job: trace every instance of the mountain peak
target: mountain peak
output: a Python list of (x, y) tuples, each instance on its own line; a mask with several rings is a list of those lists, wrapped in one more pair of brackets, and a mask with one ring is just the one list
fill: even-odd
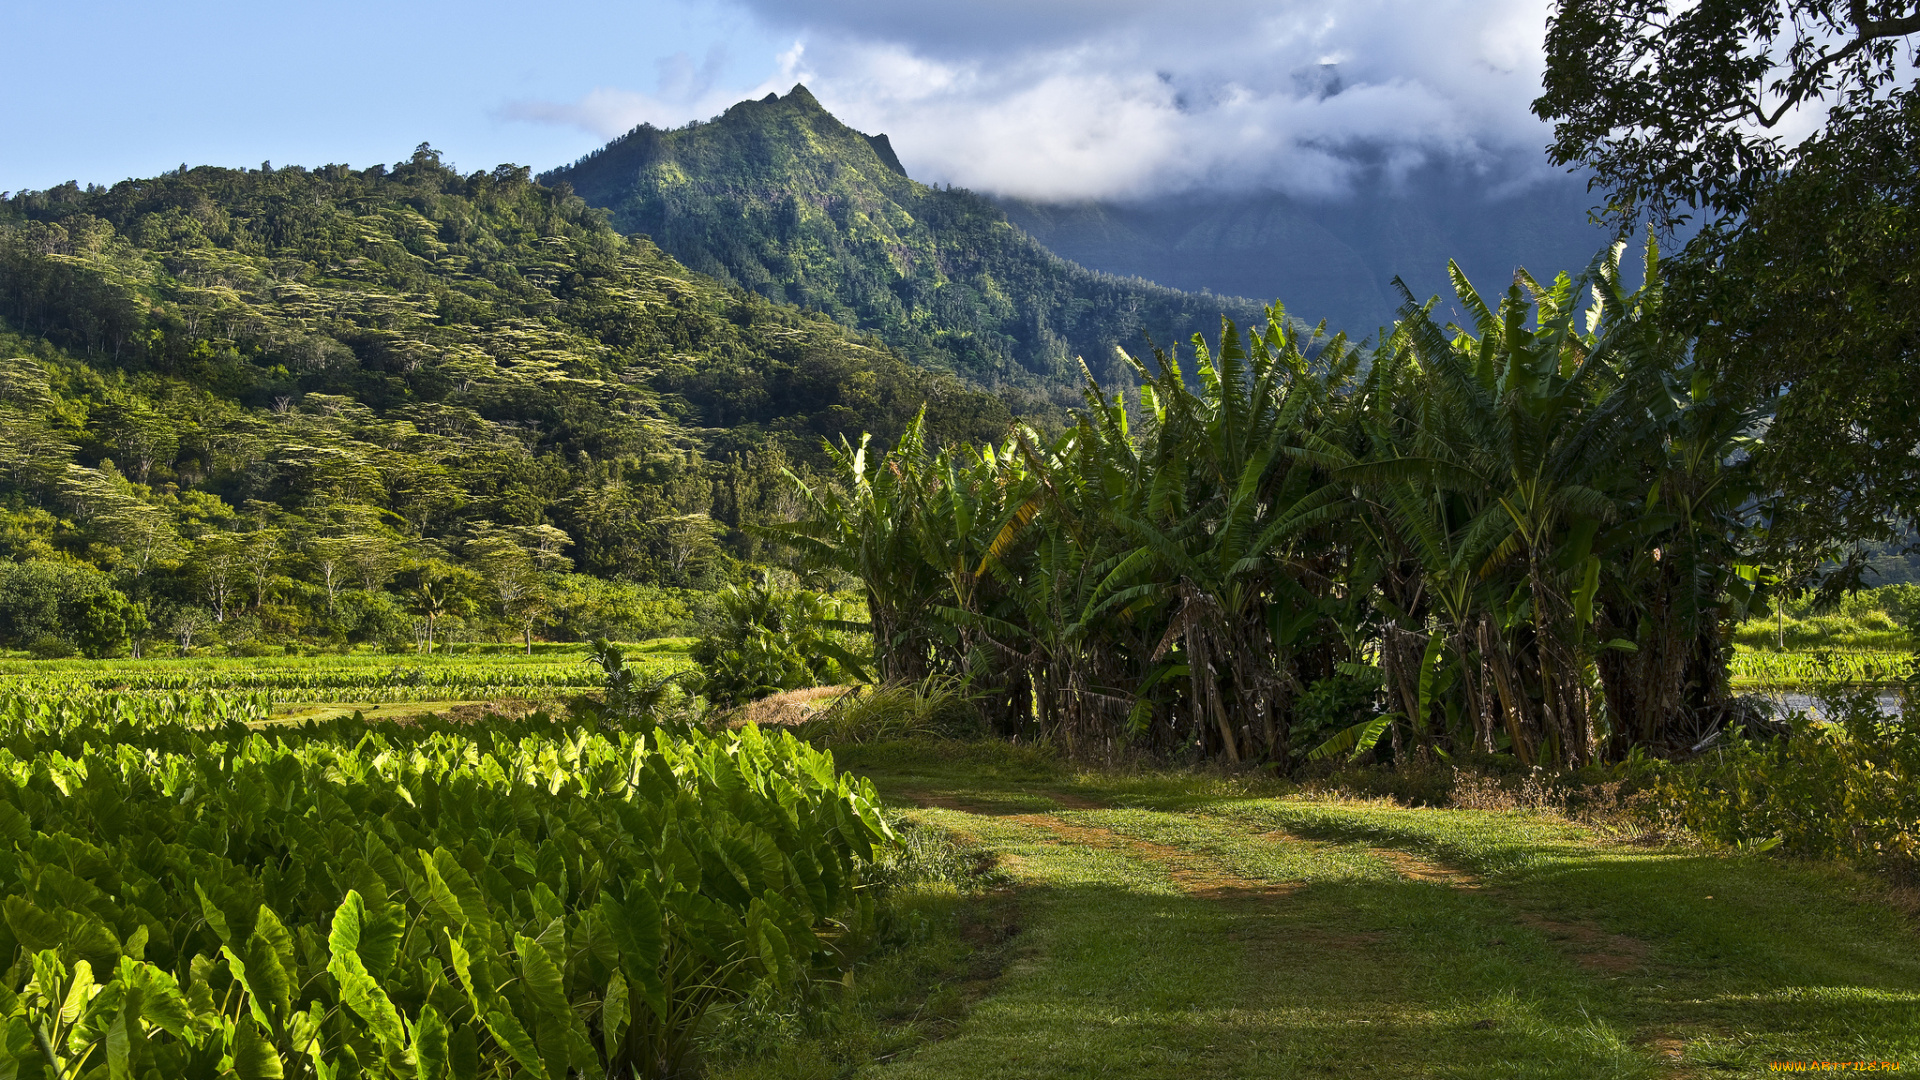
[(885, 133), (864, 136), (882, 163), (904, 178), (908, 175)]
[(723, 116), (730, 115), (739, 110), (751, 110), (761, 106), (775, 106), (784, 105), (792, 112), (816, 114), (835, 120), (803, 84), (797, 82), (784, 97), (777, 92), (770, 92), (762, 98), (744, 100), (727, 109)]
[[(644, 124), (572, 164), (541, 175), (542, 183), (567, 182), (591, 204), (608, 206), (620, 201), (639, 176), (659, 167), (678, 168), (697, 184), (717, 181), (785, 184), (798, 161), (830, 161), (861, 176), (866, 187), (889, 189), (888, 196), (869, 191), (863, 200), (911, 197), (907, 191), (891, 191), (903, 183), (915, 187), (885, 133), (869, 135), (852, 128), (826, 110), (804, 84), (797, 83), (783, 96), (776, 93), (738, 102), (710, 121), (667, 130)], [(754, 165), (742, 173), (739, 166)]]
[(710, 123), (636, 133), (544, 178), (550, 183), (566, 180), (585, 201), (609, 210), (616, 228), (647, 235), (690, 268), (773, 299), (811, 307), (847, 325), (871, 330), (920, 364), (962, 372), (984, 383), (1071, 385), (1079, 381), (1075, 353), (1105, 369), (1116, 345), (1139, 349), (1145, 334), (1164, 342), (1216, 327), (1223, 312), (1244, 323), (1259, 317), (1259, 307), (1249, 301), (1196, 295), (1099, 277), (1055, 257), (1008, 223), (1004, 212), (972, 193), (929, 188), (910, 179), (885, 134), (865, 135), (830, 114), (803, 84), (783, 95), (738, 103)]

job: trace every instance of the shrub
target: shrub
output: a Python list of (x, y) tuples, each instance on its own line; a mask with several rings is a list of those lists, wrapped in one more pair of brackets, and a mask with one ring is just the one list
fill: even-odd
[(62, 605), (61, 620), (69, 636), (82, 655), (90, 659), (101, 659), (117, 655), (130, 646), (134, 636), (144, 634), (147, 624), (144, 609), (130, 602), (119, 592), (108, 589), (74, 597)]
[(1314, 749), (1331, 736), (1377, 714), (1377, 701), (1381, 680), (1378, 668), (1363, 667), (1354, 674), (1339, 674), (1313, 682), (1294, 703), (1290, 742), (1294, 755), (1302, 755)]
[(79, 655), (79, 651), (71, 641), (54, 634), (42, 634), (27, 644), (27, 649), (35, 659), (66, 659)]
[(620, 730), (649, 731), (664, 724), (669, 730), (684, 734), (692, 728), (691, 703), (680, 687), (688, 671), (647, 678), (639, 669), (627, 665), (624, 650), (603, 638), (594, 640), (589, 657), (602, 671), (604, 692), (600, 699), (576, 698), (569, 704), (574, 717), (598, 722), (603, 727)]
[(1912, 640), (1920, 645), (1920, 585), (1908, 583), (1886, 586), (1874, 591), (1879, 594), (1881, 607), (1892, 620), (1899, 624)]
[(1729, 846), (1779, 846), (1792, 853), (1913, 866), (1920, 858), (1920, 732), (1881, 714), (1873, 689), (1838, 689), (1827, 692), (1817, 712), (1796, 714), (1791, 737), (1758, 741), (1737, 729), (1698, 760), (1664, 767), (1653, 785), (1651, 809), (1666, 822), (1681, 825), (1706, 839)]
[(763, 583), (731, 588), (719, 595), (719, 617), (715, 626), (695, 644), (690, 656), (704, 673), (700, 691), (714, 704), (728, 708), (767, 695), (814, 685), (836, 684), (864, 677), (863, 665), (834, 637), (833, 630), (847, 627), (834, 600), (808, 590), (780, 590)]
[(368, 592), (356, 590), (342, 594), (337, 604), (335, 619), (344, 638), (352, 644), (376, 644), (388, 652), (404, 652), (414, 646), (413, 618), (392, 594), (381, 591)]
[(114, 591), (107, 575), (91, 567), (44, 560), (32, 560), (25, 562), (0, 562), (0, 644), (26, 646), (42, 637), (52, 635), (75, 640), (66, 618), (76, 604), (85, 597)]

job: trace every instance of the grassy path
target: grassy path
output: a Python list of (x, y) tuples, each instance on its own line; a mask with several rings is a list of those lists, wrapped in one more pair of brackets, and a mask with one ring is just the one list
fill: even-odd
[(1920, 1071), (1920, 939), (1910, 918), (1861, 896), (1862, 883), (1844, 874), (1767, 859), (1603, 843), (1563, 821), (1522, 813), (1427, 811), (1251, 797), (1193, 781), (1077, 779), (920, 755), (877, 753), (861, 766), (908, 815), (991, 855), (1011, 881), (1020, 914), (1012, 961), (951, 1034), (864, 1070), (867, 1076), (964, 1080), (1042, 1077), (1634, 1077), (1760, 1075), (1775, 1061), (1892, 1061)]

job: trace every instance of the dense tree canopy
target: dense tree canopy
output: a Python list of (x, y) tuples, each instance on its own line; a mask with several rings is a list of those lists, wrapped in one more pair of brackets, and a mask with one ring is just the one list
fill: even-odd
[(929, 448), (914, 430), (887, 454), (867, 443), (842, 448), (830, 484), (808, 488), (807, 512), (786, 534), (810, 561), (862, 579), (883, 673), (901, 680), (937, 673), (969, 676), (996, 724), (1095, 751), (1126, 739), (1168, 750), (1294, 765), (1303, 757), (1390, 745), (1394, 752), (1513, 753), (1521, 762), (1575, 767), (1642, 747), (1684, 750), (1727, 715), (1726, 627), (1756, 596), (1752, 541), (1754, 411), (1666, 328), (1661, 274), (1650, 256), (1646, 288), (1625, 294), (1613, 260), (1545, 286), (1524, 275), (1503, 297), (1485, 298), (1455, 269), (1458, 301), (1472, 325), (1441, 328), (1412, 300), (1390, 338), (1375, 350), (1297, 334), (1276, 308), (1265, 327), (1243, 336), (1229, 323), (1215, 349), (1195, 340), (1196, 389), (1170, 353), (1144, 368), (1136, 403), (1089, 385), (1086, 416), (1056, 441), (1025, 431), (999, 446)]
[(1839, 120), (1800, 153), (1794, 167), (1760, 192), (1741, 221), (1711, 227), (1696, 238), (1676, 267), (1674, 318), (1700, 336), (1701, 355), (1760, 399), (1776, 401), (1769, 440), (1758, 462), (1771, 497), (1773, 557), (1805, 566), (1856, 541), (1901, 540), (1920, 516), (1920, 409), (1913, 398), (1920, 379), (1920, 96), (1906, 94), (1897, 115)]
[(1795, 148), (1785, 143), (1776, 128), (1799, 109), (1833, 104), (1847, 118), (1878, 114), (1911, 76), (1905, 40), (1920, 32), (1920, 5), (1907, 0), (1562, 0), (1548, 24), (1546, 86), (1533, 111), (1556, 124), (1551, 156), (1559, 165), (1582, 165), (1627, 214), (1648, 213), (1666, 225), (1683, 207), (1739, 214), (1750, 208), (1759, 191), (1796, 160)]

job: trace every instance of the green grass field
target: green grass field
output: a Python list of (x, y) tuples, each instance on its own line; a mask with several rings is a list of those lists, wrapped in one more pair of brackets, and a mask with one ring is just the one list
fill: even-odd
[(1920, 1069), (1920, 935), (1887, 890), (1854, 873), (1762, 856), (1727, 856), (1685, 846), (1624, 842), (1554, 817), (1520, 812), (1424, 810), (1283, 796), (1257, 782), (1174, 774), (1084, 775), (995, 747), (956, 751), (901, 744), (842, 750), (841, 766), (870, 775), (910, 826), (938, 832), (989, 871), (972, 890), (937, 889), (918, 901), (929, 928), (903, 954), (880, 964), (840, 1030), (785, 1040), (716, 1070), (734, 1078), (836, 1076), (985, 1080), (1044, 1077), (1689, 1077), (1766, 1075), (1775, 1062), (1881, 1061)]
[(1831, 609), (1814, 610), (1812, 596), (1785, 599), (1779, 615), (1746, 620), (1733, 629), (1732, 677), (1736, 690), (1803, 689), (1829, 683), (1895, 683), (1914, 675), (1915, 638), (1906, 625), (1913, 600), (1911, 585), (1858, 591), (1841, 598)]

